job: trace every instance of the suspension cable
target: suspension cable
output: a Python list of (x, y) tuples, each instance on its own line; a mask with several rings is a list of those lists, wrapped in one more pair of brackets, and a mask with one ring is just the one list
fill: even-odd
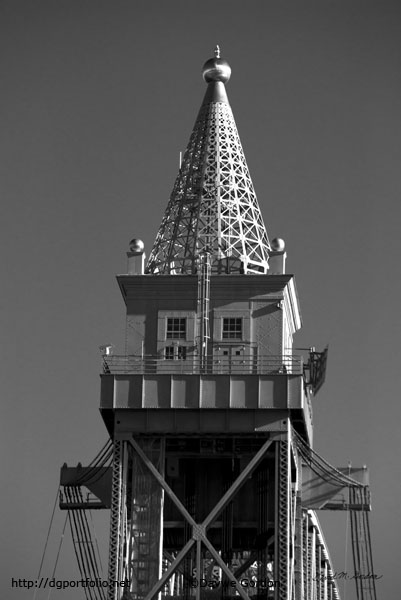
[(95, 458), (85, 470), (85, 473), (83, 473), (76, 479), (75, 484), (79, 484), (88, 479), (93, 475), (97, 474), (105, 464), (110, 458), (113, 452), (112, 448), (113, 448), (111, 440), (109, 440)]
[(90, 467), (94, 464), (96, 463), (97, 464), (100, 460), (100, 458), (99, 457), (105, 452), (107, 447), (112, 447), (113, 444), (111, 440), (109, 439), (104, 445), (95, 457), (89, 464), (88, 467)]
[[(81, 544), (83, 559), (84, 557), (84, 566), (85, 576), (90, 579), (93, 579), (93, 566), (90, 553), (90, 549), (83, 520), (82, 512), (81, 508), (74, 512), (76, 512), (78, 528), (78, 539), (80, 546)], [(96, 598), (95, 588), (90, 587), (90, 596)], [(73, 494), (75, 501), (80, 501), (76, 490), (73, 490)]]
[(95, 539), (95, 544), (100, 567), (101, 574), (103, 575), (104, 573), (104, 568), (102, 562), (97, 536), (93, 517), (92, 512), (93, 511), (89, 510), (89, 514)]
[[(103, 587), (98, 585), (100, 578), (99, 564), (97, 558), (94, 545), (92, 539), (91, 532), (85, 509), (77, 508), (68, 512), (72, 514), (70, 523), (73, 536), (75, 549), (81, 576), (95, 582), (95, 586), (85, 587), (85, 596), (91, 600), (105, 600), (105, 591)], [(69, 486), (66, 490), (68, 501), (77, 504), (75, 505), (83, 504), (83, 498), (81, 488), (74, 486)]]
[[(38, 574), (37, 579), (38, 580), (40, 579), (44, 560), (49, 540), (51, 530), (54, 518), (57, 502), (59, 496), (60, 486), (58, 486), (52, 513), (48, 530), (45, 544), (41, 560)], [(33, 596), (33, 600), (35, 600), (37, 593), (38, 587), (35, 587), (34, 595)]]
[(331, 480), (334, 480), (341, 484), (342, 488), (346, 485), (352, 485), (358, 487), (364, 487), (364, 485), (351, 477), (347, 476), (338, 469), (330, 464), (307, 444), (297, 432), (293, 430), (294, 438), (298, 449), (301, 455), (308, 463), (312, 463), (329, 475)]
[(92, 468), (92, 473), (87, 473), (83, 475), (74, 482), (77, 484), (81, 484), (85, 485), (87, 481), (93, 484), (100, 480), (106, 473), (104, 468), (111, 465), (111, 461), (113, 454), (113, 450), (111, 449), (108, 454), (104, 457), (103, 461), (97, 466)]
[[(79, 538), (78, 541), (74, 535), (74, 530), (76, 533), (77, 529), (75, 514), (75, 511), (68, 511), (70, 527), (72, 536), (74, 549), (77, 560), (79, 572), (82, 579), (86, 579), (86, 575), (84, 567), (84, 561), (82, 553), (82, 549)], [(90, 593), (91, 588), (84, 585), (84, 590), (85, 596), (87, 600), (92, 600)], [(69, 491), (70, 490), (66, 490), (66, 495), (71, 503), (71, 495)]]
[[(52, 574), (52, 580), (53, 578), (54, 580), (57, 567), (61, 549), (64, 540), (64, 536), (67, 523), (68, 515), (68, 511), (65, 518), (65, 519), (63, 528), (61, 536), (57, 554)], [(53, 589), (49, 587), (49, 589), (48, 600), (49, 600)]]
[[(81, 518), (82, 530), (84, 537), (85, 543), (87, 546), (89, 561), (93, 578), (91, 578), (95, 581), (100, 579), (99, 565), (98, 564), (94, 547), (91, 537), (91, 534), (86, 512), (85, 510), (79, 510), (80, 518)], [(80, 490), (76, 490), (76, 494), (79, 500), (83, 502), (82, 494)], [(103, 587), (99, 588), (99, 593), (103, 598), (104, 592)]]

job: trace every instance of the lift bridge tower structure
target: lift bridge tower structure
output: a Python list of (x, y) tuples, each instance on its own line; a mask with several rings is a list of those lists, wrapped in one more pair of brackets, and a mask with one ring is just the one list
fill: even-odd
[[(286, 251), (283, 240), (276, 238), (270, 244), (225, 88), (232, 69), (216, 47), (215, 55), (202, 67), (207, 89), (155, 241), (146, 263), (143, 243), (137, 238), (130, 243), (127, 273), (116, 277), (127, 309), (125, 356), (104, 353), (100, 409), (114, 446), (109, 507), (111, 511), (109, 563), (109, 582), (128, 580), (128, 587), (108, 586), (108, 600), (195, 599), (239, 597), (245, 600), (332, 600), (340, 598), (327, 549), (314, 508), (369, 509), (365, 472), (330, 469), (313, 452), (312, 398), (323, 381), (327, 352), (310, 351), (307, 361), (293, 353), (293, 337), (302, 324), (294, 276), (285, 272)], [(336, 502), (336, 493), (351, 487), (356, 490), (352, 500)]]

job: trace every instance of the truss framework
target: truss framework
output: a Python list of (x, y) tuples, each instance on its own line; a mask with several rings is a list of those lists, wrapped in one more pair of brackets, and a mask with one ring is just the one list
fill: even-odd
[(199, 256), (204, 252), (210, 253), (212, 258), (212, 273), (266, 273), (268, 269), (268, 253), (270, 245), (249, 172), (231, 108), (227, 102), (205, 102), (199, 113), (163, 219), (156, 238), (147, 266), (147, 272), (155, 274), (192, 274), (197, 272)]
[[(227, 561), (221, 551), (214, 546), (208, 535), (208, 530), (217, 518), (225, 512), (240, 489), (262, 463), (272, 445), (275, 449), (276, 524), (272, 538), (266, 542), (268, 546), (274, 542), (275, 551), (272, 566), (272, 576), (280, 585), (266, 596), (275, 600), (335, 600), (339, 597), (327, 551), (318, 523), (313, 511), (303, 509), (300, 492), (296, 492), (297, 483), (294, 479), (293, 454), (295, 450), (290, 434), (280, 439), (267, 439), (232, 483), (202, 522), (197, 523), (190, 513), (190, 507), (185, 505), (176, 495), (167, 482), (158, 462), (151, 457), (147, 447), (133, 437), (115, 444), (122, 460), (121, 479), (113, 479), (115, 489), (113, 494), (112, 515), (114, 534), (119, 531), (119, 550), (110, 554), (110, 578), (115, 579), (118, 575), (133, 582), (134, 587), (124, 592), (113, 586), (109, 587), (109, 600), (131, 599), (150, 600), (164, 595), (168, 587), (172, 596), (182, 597), (176, 587), (176, 578), (186, 578), (186, 560), (195, 566), (193, 573), (204, 575), (211, 570), (213, 565), (220, 570), (222, 577), (231, 582), (231, 594), (236, 593), (244, 600), (254, 600), (254, 590), (244, 588), (240, 579), (251, 565), (259, 562), (262, 555), (259, 551), (252, 552), (247, 560), (236, 566)], [(142, 526), (147, 519), (146, 514), (139, 515), (140, 521), (128, 517), (129, 505), (135, 503), (126, 482), (144, 478), (144, 470), (148, 472), (154, 491), (158, 488), (158, 498), (162, 492), (172, 501), (185, 521), (189, 536), (179, 551), (172, 556), (163, 551), (162, 559), (162, 540), (159, 555), (159, 570), (140, 585), (138, 572), (152, 564), (140, 548), (135, 552), (133, 536), (149, 535), (153, 530)], [(198, 600), (204, 597), (204, 591), (199, 586), (187, 596)], [(123, 456), (130, 456), (136, 472), (129, 468), (124, 472), (126, 462)], [(158, 522), (162, 513), (154, 505), (152, 510)], [(210, 557), (209, 569), (205, 569), (205, 551)], [(258, 578), (266, 571), (267, 563), (264, 569), (258, 567)], [(162, 539), (162, 529), (154, 532)], [(257, 476), (263, 479), (263, 468)], [(160, 439), (160, 449), (164, 445)]]
[[(123, 480), (123, 463), (125, 447), (122, 441), (115, 440), (114, 445), (113, 470), (112, 483), (111, 508), (110, 527), (109, 562), (109, 582), (114, 582), (121, 578), (121, 567), (120, 552), (122, 537), (122, 516), (123, 488), (121, 484)], [(114, 600), (116, 596), (116, 590), (113, 584), (108, 587), (108, 600)]]

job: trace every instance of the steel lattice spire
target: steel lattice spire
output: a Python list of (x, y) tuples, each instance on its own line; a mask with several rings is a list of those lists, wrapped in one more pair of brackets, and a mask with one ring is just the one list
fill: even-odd
[(233, 115), (224, 85), (230, 78), (231, 70), (226, 60), (220, 58), (220, 50), (217, 45), (214, 58), (208, 60), (203, 67), (203, 76), (208, 85), (206, 93), (192, 132), (167, 208), (151, 252), (146, 271), (153, 274), (193, 274), (197, 272), (200, 256), (209, 254), (212, 273), (267, 273), (270, 245), (249, 172)]

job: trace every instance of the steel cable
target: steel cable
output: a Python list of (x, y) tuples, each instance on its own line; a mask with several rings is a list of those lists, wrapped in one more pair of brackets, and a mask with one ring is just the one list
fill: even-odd
[[(44, 548), (42, 555), (41, 561), (37, 578), (38, 581), (40, 579), (45, 555), (47, 548), (51, 530), (54, 518), (55, 511), (57, 504), (57, 500), (59, 496), (60, 486), (58, 486), (57, 490), (54, 504), (51, 517)], [(38, 588), (36, 587), (34, 592), (33, 599), (34, 600), (35, 600), (37, 593)]]
[[(85, 527), (84, 521), (82, 513), (82, 509), (78, 509), (77, 511), (73, 511), (77, 514), (77, 521), (78, 542), (82, 549), (82, 554), (84, 558), (84, 568), (86, 579), (93, 580), (94, 573), (92, 560), (91, 559), (90, 548), (87, 537)], [(81, 500), (79, 496), (77, 489), (74, 489), (73, 492), (74, 499), (78, 504)], [(89, 585), (90, 595), (96, 600), (95, 588), (90, 587)]]
[[(85, 571), (81, 545), (74, 534), (78, 534), (78, 530), (75, 517), (75, 511), (68, 511), (70, 526), (73, 542), (74, 549), (77, 560), (78, 566), (79, 571), (82, 579), (86, 578), (86, 573)], [(91, 589), (85, 586), (84, 589), (85, 596), (87, 600), (93, 600), (89, 594)], [(66, 488), (66, 494), (69, 501), (71, 502), (71, 496), (70, 492)]]
[(96, 458), (86, 467), (85, 472), (79, 476), (74, 483), (79, 484), (83, 482), (84, 480), (88, 481), (94, 472), (97, 472), (108, 461), (111, 456), (113, 452), (113, 446), (111, 441), (109, 440), (106, 444), (98, 454)]

